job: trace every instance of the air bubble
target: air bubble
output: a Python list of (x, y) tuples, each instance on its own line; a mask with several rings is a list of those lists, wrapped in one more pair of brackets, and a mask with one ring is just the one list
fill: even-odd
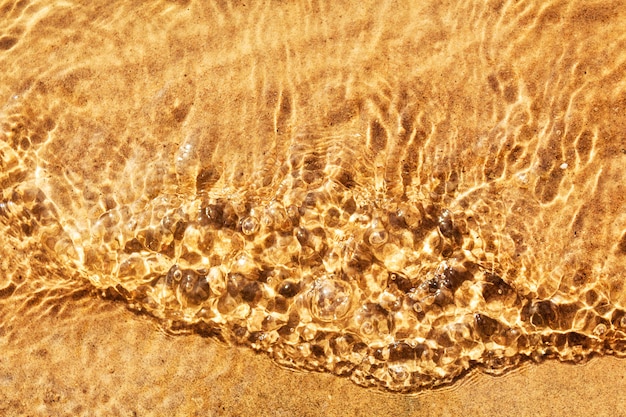
[(175, 281), (180, 281), (180, 280), (182, 277), (182, 272), (180, 270), (176, 270), (173, 275), (173, 277)]
[(604, 335), (607, 331), (607, 327), (604, 323), (600, 323), (594, 328), (593, 333), (594, 335), (599, 337)]
[(388, 239), (388, 234), (386, 230), (382, 229), (376, 229), (371, 232), (368, 238), (368, 242), (374, 247), (379, 247), (386, 243)]
[(343, 281), (339, 281), (330, 279), (322, 279), (317, 281), (312, 291), (311, 298), (311, 310), (314, 316), (322, 321), (330, 321), (339, 320), (345, 317), (350, 310), (352, 289), (349, 284)]
[(209, 284), (207, 280), (206, 276), (198, 274), (197, 272), (190, 270), (186, 270), (182, 273), (180, 270), (175, 272), (181, 272), (180, 284), (180, 291), (187, 302), (197, 305), (208, 299), (210, 292)]
[(176, 282), (179, 282), (182, 277), (182, 272), (178, 266), (179, 265), (173, 265), (169, 270), (165, 278), (165, 281), (167, 285), (172, 285)]
[(253, 216), (249, 216), (243, 220), (241, 224), (242, 232), (246, 235), (251, 235), (257, 232), (258, 232), (260, 226), (257, 218)]
[(388, 312), (378, 304), (372, 303), (368, 303), (356, 311), (354, 315), (354, 321), (357, 324), (362, 335), (368, 338), (390, 334), (392, 325), (390, 317)]

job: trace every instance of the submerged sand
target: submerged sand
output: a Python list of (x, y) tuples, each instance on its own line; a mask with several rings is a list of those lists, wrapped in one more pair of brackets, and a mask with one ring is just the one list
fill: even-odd
[(626, 215), (623, 188), (626, 157), (626, 38), (620, 29), (626, 12), (623, 2), (425, 2), (259, 3), (175, 1), (77, 3), (45, 0), (0, 4), (0, 411), (12, 415), (620, 415), (624, 362), (614, 358), (626, 355)]
[(64, 303), (64, 311), (57, 316), (22, 323), (10, 341), (3, 337), (0, 347), (3, 353), (0, 363), (0, 413), (5, 416), (73, 416), (77, 415), (156, 416), (371, 416), (539, 416), (625, 416), (626, 403), (624, 398), (626, 362), (610, 357), (595, 359), (584, 365), (572, 366), (549, 361), (542, 364), (525, 366), (500, 378), (477, 373), (453, 387), (411, 395), (390, 394), (360, 388), (348, 380), (327, 374), (294, 372), (277, 367), (266, 356), (256, 354), (245, 348), (227, 347), (197, 336), (171, 337), (157, 331), (154, 323), (125, 310), (124, 306), (104, 301), (75, 300)]

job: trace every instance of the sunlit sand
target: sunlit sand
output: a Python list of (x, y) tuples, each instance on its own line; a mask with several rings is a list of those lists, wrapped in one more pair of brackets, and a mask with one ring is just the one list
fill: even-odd
[(155, 321), (169, 335), (187, 334), (264, 353), (283, 367), (346, 377), (361, 386), (411, 393), (461, 382), (468, 373), (502, 374), (526, 363), (550, 359), (578, 363), (597, 355), (623, 356), (626, 351), (626, 215), (624, 195), (626, 156), (626, 32), (620, 30), (626, 11), (620, 2), (460, 2), (458, 6), (434, 2), (410, 4), (288, 2), (281, 5), (189, 2), (89, 3), (38, 1), (0, 5), (0, 335), (9, 340), (25, 321), (62, 313), (66, 300), (83, 300), (86, 312), (113, 301)]

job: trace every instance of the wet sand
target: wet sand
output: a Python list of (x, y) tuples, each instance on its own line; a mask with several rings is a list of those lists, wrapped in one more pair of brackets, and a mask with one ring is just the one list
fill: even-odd
[[(341, 7), (315, 2), (257, 3), (158, 1), (140, 3), (6, 2), (0, 5), (0, 356), (0, 415), (620, 415), (626, 363), (613, 357), (626, 355), (626, 215), (624, 197), (626, 78), (626, 39), (619, 28), (626, 11), (622, 2), (371, 3), (344, 2)], [(394, 394), (360, 387), (353, 383), (402, 392)], [(506, 375), (497, 377), (482, 374), (478, 369)], [(199, 334), (172, 335), (190, 328)], [(454, 380), (446, 389), (428, 389)], [(280, 369), (275, 361), (300, 370)]]
[(59, 317), (47, 317), (31, 322), (24, 322), (11, 340), (2, 339), (0, 347), (3, 353), (0, 363), (0, 413), (5, 416), (72, 416), (76, 415), (157, 416), (372, 416), (540, 416), (625, 416), (626, 362), (610, 357), (594, 359), (587, 364), (575, 366), (549, 361), (542, 364), (525, 366), (505, 376), (474, 375), (449, 388), (412, 395), (391, 394), (361, 388), (346, 379), (320, 373), (302, 373), (279, 368), (267, 357), (244, 348), (227, 347), (197, 336), (170, 337), (158, 331), (152, 320), (128, 312), (122, 305), (104, 301), (95, 304), (89, 300), (67, 301)]

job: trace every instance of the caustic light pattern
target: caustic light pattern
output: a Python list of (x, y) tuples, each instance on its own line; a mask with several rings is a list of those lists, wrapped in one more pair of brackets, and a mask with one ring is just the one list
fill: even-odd
[(0, 295), (3, 327), (27, 308), (49, 314), (57, 294), (86, 283), (94, 294), (124, 302), (133, 310), (154, 316), (171, 334), (191, 332), (265, 352), (283, 366), (347, 376), (358, 384), (407, 393), (448, 383), (474, 369), (499, 374), (525, 361), (552, 358), (579, 363), (594, 354), (626, 354), (626, 212), (624, 203), (626, 108), (626, 39), (617, 28), (625, 16), (624, 7), (558, 2), (482, 4), (465, 3), (456, 11), (434, 3), (397, 10), (378, 4), (346, 12), (307, 3), (250, 6), (197, 2), (147, 2), (141, 5), (64, 6), (51, 1), (25, 8), (9, 2), (0, 21)]

